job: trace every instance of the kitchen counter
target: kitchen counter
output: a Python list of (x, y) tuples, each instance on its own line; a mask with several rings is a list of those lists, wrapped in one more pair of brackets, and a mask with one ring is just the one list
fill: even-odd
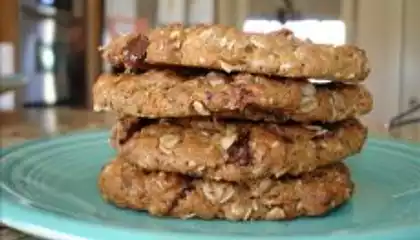
[[(48, 108), (46, 109), (35, 109), (7, 112), (0, 112), (0, 147), (2, 148), (17, 144), (27, 140), (45, 136), (52, 136), (80, 130), (93, 129), (109, 129), (115, 121), (116, 117), (110, 114), (95, 113), (88, 110), (61, 108)], [(389, 132), (386, 127), (386, 123), (381, 123), (370, 120), (366, 118), (362, 120), (369, 128), (372, 135), (384, 137), (392, 137), (399, 138), (411, 141), (416, 141), (420, 142), (420, 124), (413, 124), (402, 127)], [(0, 226), (0, 235), (2, 240), (32, 240), (37, 238), (31, 237), (3, 226)]]

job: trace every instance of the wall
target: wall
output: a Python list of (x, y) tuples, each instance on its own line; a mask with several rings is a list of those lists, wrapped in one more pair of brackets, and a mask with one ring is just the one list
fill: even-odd
[(389, 0), (372, 0), (368, 1), (356, 1), (356, 13), (354, 21), (356, 22), (355, 34), (354, 38), (356, 43), (366, 50), (370, 59), (372, 71), (366, 84), (374, 95), (375, 107), (371, 115), (372, 118), (383, 123), (387, 123), (391, 118), (409, 107), (409, 99), (415, 97), (420, 98), (420, 70), (419, 66), (420, 60), (420, 29), (417, 24), (420, 23), (420, 16), (417, 12), (420, 7), (420, 1), (414, 0), (405, 0), (401, 1)]
[[(296, 9), (298, 9), (301, 13), (301, 14), (307, 18), (328, 19), (338, 19), (340, 16), (340, 1), (336, 0), (315, 0), (317, 1), (309, 0), (294, 0), (293, 3)], [(283, 6), (282, 1), (278, 0), (261, 0), (257, 1), (249, 1), (250, 6), (249, 8), (249, 12), (251, 16), (270, 16), (275, 17), (275, 12), (278, 8)]]
[(188, 21), (190, 24), (203, 23), (211, 23), (215, 21), (215, 1), (211, 0), (189, 0), (189, 8)]
[[(223, 0), (216, 0), (216, 16), (217, 22), (230, 25), (234, 25), (241, 28), (245, 19), (248, 18), (274, 18), (276, 15), (276, 10), (283, 6), (283, 2), (279, 0), (261, 0), (257, 1), (253, 0), (231, 0), (227, 1)], [(296, 0), (292, 2), (305, 18), (328, 19), (339, 19), (340, 17), (341, 1), (337, 0), (319, 0), (315, 1), (311, 0)]]
[[(420, 16), (418, 12), (420, 9), (420, 1), (416, 0), (406, 0), (403, 9), (403, 24), (402, 49), (402, 84), (400, 104), (401, 109), (405, 109), (409, 106), (411, 101), (420, 102), (420, 29), (419, 25), (420, 21)], [(420, 117), (420, 111), (416, 116)]]
[[(356, 20), (355, 43), (366, 50), (371, 64), (372, 71), (366, 83), (374, 97), (375, 107), (371, 115), (378, 120), (385, 122), (398, 112), (399, 108), (400, 78), (400, 51), (402, 28), (401, 30), (402, 9), (400, 1), (388, 0), (373, 0), (369, 1), (358, 1)], [(374, 10), (375, 14), (371, 14)]]
[[(138, 15), (137, 10), (137, 1), (135, 0), (124, 0), (123, 3), (119, 1), (111, 0), (105, 0), (105, 16), (106, 20), (112, 19), (113, 18), (117, 18), (136, 19)], [(132, 31), (132, 25), (122, 22), (116, 25), (116, 31), (119, 33), (124, 33)], [(105, 38), (109, 37), (111, 36), (108, 36)]]
[(158, 0), (157, 9), (157, 17), (156, 22), (158, 25), (179, 22), (190, 24), (203, 23), (210, 23), (214, 22), (215, 18), (215, 0)]
[(137, 16), (140, 18), (145, 18), (149, 19), (149, 24), (153, 27), (156, 23), (157, 11), (158, 1), (154, 0), (140, 0), (142, 1), (137, 1)]

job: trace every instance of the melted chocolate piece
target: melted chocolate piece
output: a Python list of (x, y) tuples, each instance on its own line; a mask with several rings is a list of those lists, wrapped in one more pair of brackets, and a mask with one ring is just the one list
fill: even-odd
[(268, 124), (266, 127), (266, 129), (275, 135), (282, 138), (286, 143), (292, 143), (294, 142), (292, 138), (291, 138), (285, 134), (283, 129), (281, 128), (276, 124)]
[(113, 133), (116, 134), (115, 138), (118, 142), (119, 147), (120, 146), (124, 144), (127, 141), (137, 132), (141, 131), (142, 128), (147, 126), (153, 124), (157, 123), (157, 120), (144, 118), (140, 119), (136, 118), (128, 117), (119, 120), (119, 128), (121, 129), (115, 129), (117, 130)]
[(268, 122), (285, 123), (291, 120), (289, 118), (287, 115), (282, 112), (273, 110), (265, 110), (257, 106), (250, 104), (249, 104), (244, 108), (244, 112), (243, 115), (254, 120), (260, 121), (262, 120)]
[(182, 188), (182, 189), (170, 203), (167, 212), (167, 214), (171, 213), (179, 204), (181, 200), (187, 197), (188, 195), (194, 188), (192, 184), (192, 180), (194, 179), (184, 175), (185, 178), (184, 185)]
[(147, 49), (149, 45), (149, 40), (145, 35), (139, 34), (134, 38), (127, 42), (123, 52), (124, 56), (124, 60), (123, 61), (125, 66), (130, 69), (137, 68), (142, 65), (147, 55)]
[(250, 133), (249, 129), (244, 128), (240, 128), (237, 140), (229, 147), (227, 151), (229, 156), (227, 163), (237, 163), (241, 166), (244, 166), (250, 164), (252, 160), (252, 156), (251, 154), (249, 145)]

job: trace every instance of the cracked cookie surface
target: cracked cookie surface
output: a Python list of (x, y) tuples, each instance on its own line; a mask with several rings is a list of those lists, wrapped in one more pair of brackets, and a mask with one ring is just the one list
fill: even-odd
[(301, 216), (316, 216), (323, 215), (343, 204), (352, 196), (353, 186), (347, 167), (343, 164), (338, 164), (316, 170), (297, 178), (288, 178), (280, 180), (266, 179), (244, 184), (210, 181), (187, 177), (179, 174), (160, 172), (148, 172), (140, 169), (122, 159), (116, 159), (104, 167), (99, 177), (98, 185), (104, 199), (120, 207), (148, 211), (151, 215), (162, 216), (170, 216), (180, 218), (190, 218), (194, 217), (206, 219), (253, 220), (259, 219), (270, 220), (292, 219)]
[(283, 122), (291, 119), (300, 122), (310, 122), (314, 121), (333, 122), (366, 114), (372, 109), (372, 97), (365, 87), (359, 85), (327, 84), (314, 85), (306, 81), (297, 81), (286, 79), (276, 80), (262, 76), (241, 73), (237, 74), (225, 74), (218, 72), (209, 72), (205, 74), (191, 75), (181, 73), (177, 71), (155, 69), (136, 75), (129, 74), (113, 75), (102, 75), (95, 83), (93, 89), (93, 102), (95, 111), (114, 111), (124, 115), (149, 118), (157, 118), (203, 116), (213, 116), (229, 118), (240, 118), (278, 122)]
[(267, 34), (254, 34), (244, 33), (234, 28), (220, 25), (196, 25), (189, 27), (176, 24), (156, 28), (145, 35), (134, 33), (121, 36), (102, 48), (104, 59), (114, 65), (122, 65), (128, 69), (136, 68), (145, 64), (163, 64), (200, 67), (212, 69), (219, 69), (229, 72), (246, 72), (297, 78), (307, 78), (326, 79), (335, 81), (360, 82), (368, 76), (370, 69), (365, 51), (355, 46), (349, 45), (342, 45), (338, 46), (323, 44), (315, 44), (296, 38), (290, 30), (283, 30)]
[(241, 121), (220, 121), (216, 122), (208, 119), (168, 119), (159, 121), (147, 119), (126, 118), (119, 121), (113, 128), (111, 136), (111, 143), (126, 160), (139, 167), (151, 171), (159, 171), (176, 172), (196, 177), (237, 182), (250, 181), (263, 178), (276, 178), (286, 175), (297, 175), (314, 170), (319, 167), (343, 161), (346, 158), (359, 152), (363, 147), (367, 133), (367, 129), (355, 119), (327, 125), (283, 124), (263, 123), (257, 124)]

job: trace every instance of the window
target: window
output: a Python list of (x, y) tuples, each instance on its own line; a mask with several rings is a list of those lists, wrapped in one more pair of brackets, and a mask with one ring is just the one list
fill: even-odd
[[(284, 24), (278, 21), (274, 20), (246, 20), (243, 27), (243, 32), (258, 33), (267, 33), (280, 30), (283, 28), (286, 28), (294, 32), (295, 36), (302, 39), (310, 39), (313, 43), (332, 44), (339, 45), (345, 43), (346, 33), (345, 25), (343, 21), (337, 20), (305, 20), (289, 21)], [(309, 79), (309, 81), (319, 83), (327, 83), (331, 81), (318, 79), (317, 80)]]
[(262, 33), (266, 33), (279, 30), (283, 28), (289, 29), (293, 31), (297, 37), (304, 39), (309, 39), (315, 43), (340, 44), (344, 44), (346, 36), (346, 31), (344, 22), (339, 20), (305, 20), (289, 21), (283, 24), (278, 21), (274, 20), (254, 20), (250, 19), (245, 21), (243, 28), (243, 31), (247, 32)]

